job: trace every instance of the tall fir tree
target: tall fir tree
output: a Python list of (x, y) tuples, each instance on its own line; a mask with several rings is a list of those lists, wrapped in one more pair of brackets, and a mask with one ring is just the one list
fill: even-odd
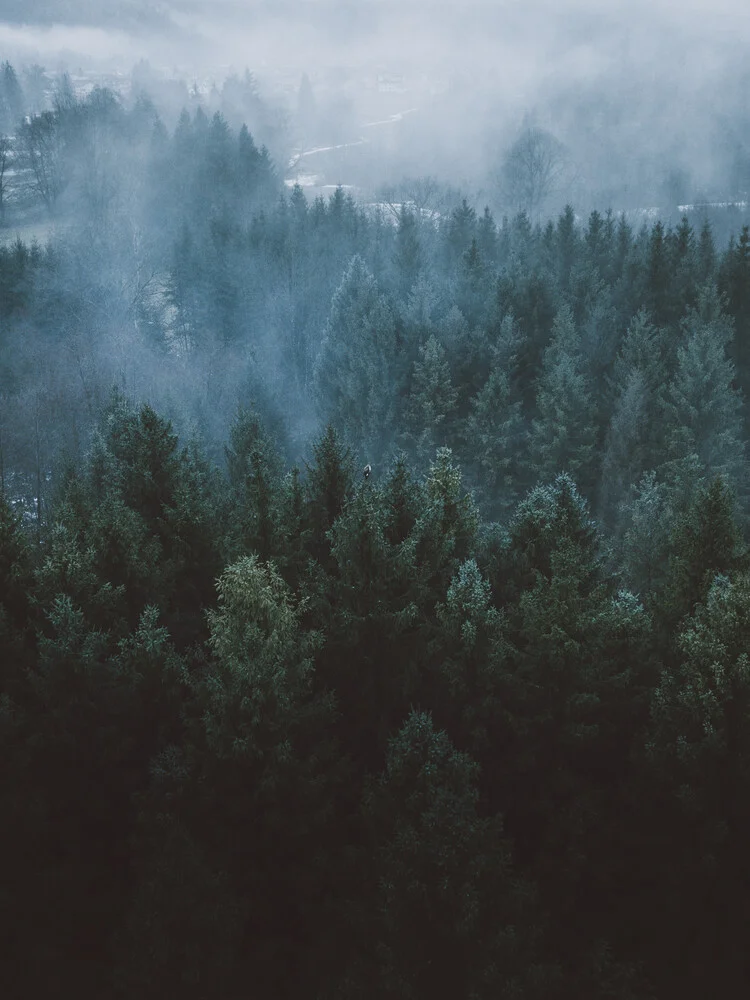
[[(653, 696), (651, 721), (646, 738), (646, 750), (657, 792), (666, 804), (661, 824), (666, 834), (657, 848), (660, 886), (654, 922), (670, 922), (658, 957), (662, 979), (686, 997), (699, 997), (715, 987), (728, 994), (743, 989), (750, 971), (742, 942), (750, 925), (746, 888), (750, 875), (745, 847), (750, 830), (750, 811), (747, 806), (750, 763), (748, 629), (750, 618), (750, 588), (747, 574), (717, 575), (692, 617), (685, 620), (679, 634), (676, 665), (665, 669)], [(689, 941), (701, 940), (700, 955), (691, 952)]]
[(499, 819), (480, 818), (477, 813), (477, 765), (465, 754), (456, 750), (445, 732), (436, 730), (428, 714), (413, 711), (389, 745), (385, 771), (366, 791), (364, 806), (373, 850), (373, 877), (378, 887), (370, 947), (373, 974), (377, 977), (380, 996), (464, 995), (481, 998), (517, 992), (525, 996), (548, 995), (555, 982), (555, 967), (545, 964), (537, 950), (542, 928), (532, 890), (512, 873), (510, 854)]
[(723, 474), (743, 495), (747, 487), (746, 458), (742, 430), (740, 393), (735, 387), (735, 369), (727, 354), (727, 346), (733, 335), (731, 322), (721, 312), (715, 292), (705, 288), (697, 309), (692, 311), (683, 323), (682, 343), (677, 349), (676, 370), (666, 390), (663, 405), (664, 432), (668, 454), (676, 469), (694, 455), (705, 475)]
[(614, 406), (607, 434), (603, 462), (600, 494), (602, 510), (608, 519), (615, 519), (615, 506), (627, 493), (628, 489), (639, 481), (645, 472), (659, 465), (661, 431), (658, 418), (666, 371), (662, 356), (662, 338), (649, 321), (647, 313), (642, 309), (630, 323), (614, 365), (613, 386), (615, 395)]
[(231, 550), (237, 555), (256, 551), (262, 560), (266, 560), (277, 554), (281, 543), (278, 532), (279, 483), (281, 476), (280, 462), (274, 447), (257, 414), (246, 410), (239, 410), (230, 430), (230, 444), (225, 449), (229, 479), (233, 494), (232, 524), (229, 533)]
[(580, 349), (580, 340), (569, 308), (563, 307), (555, 319), (551, 340), (544, 353), (542, 370), (537, 387), (537, 416), (532, 422), (529, 465), (536, 478), (548, 479), (560, 472), (569, 472), (586, 489), (590, 488), (594, 464), (596, 440), (595, 409)]
[(527, 433), (523, 420), (521, 402), (511, 383), (512, 370), (498, 358), (493, 365), (488, 380), (480, 391), (472, 400), (472, 411), (466, 421), (464, 433), (468, 455), (472, 457), (476, 467), (476, 475), (481, 497), (487, 509), (493, 514), (503, 514), (515, 503), (520, 471), (519, 456), (525, 452)]
[(437, 447), (451, 445), (453, 436), (451, 423), (455, 413), (458, 394), (452, 383), (451, 374), (444, 347), (432, 335), (419, 349), (419, 359), (415, 362), (409, 395), (406, 402), (407, 422), (419, 464), (424, 466), (434, 454)]
[(399, 389), (396, 378), (397, 365), (395, 325), (393, 315), (374, 278), (361, 257), (355, 256), (351, 261), (333, 298), (330, 315), (315, 369), (315, 386), (320, 413), (345, 437), (364, 459), (377, 461), (388, 456), (393, 430), (395, 403)]

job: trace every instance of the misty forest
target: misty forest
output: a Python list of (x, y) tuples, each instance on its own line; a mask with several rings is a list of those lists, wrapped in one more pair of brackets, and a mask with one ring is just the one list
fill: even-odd
[(742, 190), (750, 190), (750, 153), (732, 153), (732, 188), (689, 204), (684, 173), (667, 171), (635, 212), (633, 187), (588, 194), (550, 120), (524, 115), (484, 187), (432, 172), (430, 161), (398, 179), (368, 164), (368, 185), (314, 184), (298, 167), (306, 145), (344, 146), (333, 103), (322, 107), (307, 76), (296, 76), (297, 173), (286, 120), (248, 72), (208, 93), (172, 91), (141, 63), (126, 94), (101, 83), (82, 89), (68, 73), (5, 60), (0, 72), (0, 898), (3, 996), (200, 1000), (594, 998), (656, 1000), (742, 997), (750, 984), (750, 480), (747, 451), (750, 380), (750, 229)]

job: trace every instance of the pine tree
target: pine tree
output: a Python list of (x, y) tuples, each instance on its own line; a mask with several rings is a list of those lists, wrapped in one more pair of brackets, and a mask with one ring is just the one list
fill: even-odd
[(341, 514), (353, 490), (354, 476), (353, 462), (350, 450), (344, 446), (333, 426), (329, 424), (322, 438), (313, 446), (314, 464), (307, 467), (306, 498), (306, 508), (307, 528), (310, 533), (310, 549), (312, 556), (324, 565), (328, 564), (330, 545), (327, 533)]
[(178, 645), (191, 640), (203, 630), (203, 609), (213, 600), (212, 581), (219, 569), (218, 526), (222, 514), (217, 479), (195, 444), (180, 450), (172, 426), (147, 405), (136, 409), (115, 392), (98, 429), (84, 477), (71, 477), (65, 488), (49, 559), (40, 567), (39, 582), (48, 601), (61, 592), (74, 598), (97, 623), (102, 615), (125, 612), (125, 624), (133, 629), (147, 603), (158, 606), (168, 616), (166, 624)]
[(420, 241), (417, 220), (414, 213), (410, 211), (406, 205), (402, 204), (400, 208), (394, 255), (394, 263), (397, 287), (403, 299), (407, 298), (419, 276), (423, 266), (423, 254)]
[(279, 494), (278, 515), (279, 519), (277, 529), (280, 540), (280, 553), (277, 560), (285, 580), (293, 591), (297, 591), (307, 559), (307, 548), (309, 540), (309, 530), (306, 526), (305, 491), (299, 469), (296, 465), (284, 477), (281, 483)]
[(548, 579), (552, 574), (552, 555), (562, 542), (571, 543), (581, 554), (582, 565), (590, 565), (592, 574), (591, 583), (599, 580), (599, 569), (596, 557), (600, 542), (595, 522), (591, 519), (586, 502), (569, 475), (560, 473), (552, 483), (535, 486), (518, 505), (508, 527), (509, 537), (506, 551), (508, 584), (516, 588), (511, 592), (517, 597), (534, 583), (540, 573)]
[(209, 615), (211, 659), (190, 677), (193, 694), (186, 747), (167, 746), (154, 762), (152, 785), (141, 799), (140, 843), (149, 848), (137, 868), (140, 878), (128, 926), (135, 945), (130, 977), (153, 996), (151, 983), (185, 975), (180, 963), (186, 961), (188, 995), (198, 996), (207, 977), (214, 976), (231, 995), (250, 974), (259, 997), (284, 996), (299, 989), (316, 967), (321, 928), (315, 899), (320, 885), (334, 874), (328, 854), (338, 846), (328, 794), (335, 767), (334, 747), (326, 733), (333, 721), (333, 699), (313, 692), (313, 656), (320, 646), (320, 637), (301, 628), (301, 609), (274, 568), (252, 554), (229, 566), (218, 580), (219, 606)]
[(469, 250), (477, 234), (477, 220), (475, 211), (464, 198), (459, 206), (454, 208), (445, 224), (444, 233), (444, 250), (446, 262), (450, 268), (455, 268), (461, 260), (465, 252)]
[(135, 632), (115, 645), (106, 633), (96, 630), (68, 596), (60, 595), (46, 610), (38, 638), (39, 658), (32, 676), (34, 727), (24, 751), (32, 777), (32, 811), (37, 814), (32, 837), (26, 848), (34, 855), (33, 870), (26, 872), (19, 918), (33, 925), (33, 936), (38, 945), (35, 962), (25, 973), (48, 978), (54, 974), (63, 989), (77, 988), (85, 995), (93, 995), (110, 983), (109, 950), (131, 889), (128, 865), (133, 827), (132, 797), (147, 784), (149, 760), (165, 742), (181, 734), (180, 703), (183, 664), (171, 646), (166, 631), (158, 625), (156, 608), (146, 609)]
[(465, 415), (467, 396), (479, 390), (488, 374), (490, 358), (489, 344), (480, 326), (472, 327), (466, 317), (456, 305), (452, 305), (443, 315), (437, 325), (436, 336), (446, 351), (448, 362), (454, 383), (459, 391), (459, 414)]
[(715, 277), (716, 261), (716, 249), (710, 222), (706, 218), (702, 225), (696, 251), (696, 274), (698, 282), (701, 286), (713, 281)]
[(578, 252), (578, 235), (575, 222), (575, 214), (571, 205), (566, 205), (563, 213), (559, 216), (554, 234), (557, 260), (556, 265), (559, 287), (564, 294), (567, 290), (570, 280), (571, 271)]
[(466, 422), (465, 436), (468, 455), (472, 456), (477, 466), (477, 477), (482, 497), (492, 512), (505, 512), (515, 502), (519, 473), (518, 455), (524, 451), (526, 433), (522, 416), (520, 400), (515, 398), (507, 369), (501, 363), (496, 362), (484, 387), (472, 400), (472, 412)]
[(487, 754), (503, 740), (497, 733), (505, 725), (502, 682), (503, 661), (508, 651), (505, 635), (506, 621), (504, 614), (493, 606), (489, 582), (483, 577), (474, 558), (463, 562), (450, 583), (445, 599), (435, 607), (437, 619), (429, 645), (429, 702), (439, 723), (481, 763)]
[(667, 621), (674, 625), (685, 615), (692, 614), (696, 605), (704, 600), (716, 575), (729, 572), (740, 565), (743, 555), (740, 533), (735, 520), (735, 497), (731, 489), (721, 477), (717, 476), (709, 483), (698, 487), (687, 510), (676, 517), (672, 530), (668, 579), (662, 601)]
[(695, 305), (698, 286), (694, 269), (696, 253), (695, 234), (687, 215), (683, 215), (677, 228), (671, 237), (672, 285), (670, 294), (674, 304), (674, 313), (676, 318)]
[(671, 278), (667, 239), (662, 222), (658, 220), (654, 225), (649, 236), (646, 266), (645, 304), (658, 326), (665, 326), (676, 319), (670, 294)]
[(365, 459), (377, 461), (388, 453), (398, 385), (393, 382), (396, 356), (396, 340), (393, 316), (372, 275), (361, 258), (354, 256), (332, 301), (330, 316), (315, 368), (315, 386), (320, 411)]
[(377, 486), (363, 482), (330, 532), (332, 557), (337, 568), (326, 596), (330, 602), (328, 640), (319, 667), (321, 678), (337, 692), (342, 712), (340, 731), (342, 742), (361, 767), (369, 770), (381, 760), (389, 737), (416, 696), (418, 679), (417, 628), (420, 613), (412, 544), (389, 542), (391, 511)]
[(225, 450), (229, 478), (233, 493), (233, 522), (230, 532), (233, 548), (245, 554), (255, 550), (262, 560), (277, 554), (279, 543), (277, 519), (278, 499), (278, 483), (281, 472), (279, 458), (256, 413), (240, 409), (230, 430), (230, 444)]
[(669, 487), (662, 481), (658, 481), (654, 471), (650, 471), (632, 488), (631, 497), (621, 504), (619, 530), (623, 534), (619, 549), (623, 576), (628, 587), (647, 601), (665, 586), (670, 546), (670, 539), (675, 516), (672, 506)]
[(582, 294), (580, 304), (580, 314), (581, 350), (591, 378), (595, 384), (610, 377), (621, 335), (620, 322), (613, 292), (596, 273), (576, 268), (574, 279), (576, 283), (580, 281)]
[(735, 246), (730, 247), (722, 262), (720, 278), (720, 287), (727, 297), (729, 311), (734, 320), (737, 334), (730, 347), (730, 355), (736, 364), (740, 386), (746, 393), (750, 388), (750, 311), (750, 226), (744, 225)]
[(454, 414), (458, 395), (452, 383), (450, 370), (445, 350), (433, 334), (419, 349), (419, 360), (415, 361), (410, 392), (406, 403), (408, 424), (411, 436), (415, 443), (416, 456), (420, 465), (424, 465), (434, 453), (436, 448), (451, 443), (451, 419)]
[(661, 339), (655, 328), (650, 324), (645, 310), (641, 310), (635, 317), (628, 328), (615, 364), (613, 381), (615, 396), (614, 407), (608, 431), (602, 468), (601, 491), (602, 506), (606, 516), (612, 517), (614, 504), (623, 497), (628, 489), (639, 481), (645, 472), (658, 464), (661, 448), (661, 432), (658, 419), (665, 368), (662, 360)]
[[(584, 239), (586, 255), (590, 263), (598, 266), (602, 255), (601, 251), (605, 248), (610, 249), (607, 245), (612, 236), (612, 230), (613, 223), (610, 211), (606, 222), (595, 208), (589, 215)], [(601, 272), (606, 274), (606, 268)]]
[(629, 774), (629, 747), (647, 715), (646, 695), (653, 669), (649, 654), (651, 623), (641, 603), (628, 591), (615, 591), (607, 577), (601, 541), (584, 502), (568, 477), (559, 476), (552, 487), (536, 487), (520, 505), (510, 525), (506, 550), (504, 591), (498, 595), (507, 615), (503, 653), (495, 672), (501, 714), (490, 728), (490, 749), (481, 762), (489, 772), (487, 791), (491, 805), (502, 802), (508, 830), (518, 847), (520, 861), (537, 877), (543, 898), (553, 900), (559, 946), (576, 978), (587, 964), (582, 942), (615, 932), (606, 915), (613, 912), (607, 882), (617, 876), (611, 861), (612, 838), (619, 837), (622, 787)]
[(385, 534), (391, 545), (400, 545), (406, 541), (417, 521), (421, 507), (421, 490), (419, 484), (414, 481), (404, 454), (397, 454), (383, 486), (382, 495), (385, 511)]
[(31, 610), (30, 601), (30, 594), (33, 584), (31, 554), (22, 531), (21, 520), (14, 512), (4, 495), (0, 492), (0, 629), (10, 629), (14, 631), (24, 631), (29, 624)]
[(481, 819), (477, 814), (477, 765), (465, 754), (455, 750), (445, 732), (436, 730), (428, 714), (412, 712), (396, 737), (390, 740), (385, 771), (366, 791), (365, 810), (374, 856), (373, 879), (378, 886), (369, 953), (380, 996), (452, 995), (482, 998), (520, 991), (525, 996), (543, 995), (551, 986), (555, 970), (542, 967), (537, 950), (540, 929), (532, 891), (512, 874), (509, 850), (498, 819)]
[(218, 110), (211, 118), (206, 144), (205, 159), (201, 173), (201, 180), (209, 194), (209, 213), (220, 213), (228, 199), (232, 197), (235, 183), (233, 148), (235, 137), (225, 117)]
[(486, 312), (486, 302), (487, 274), (486, 265), (478, 246), (477, 239), (473, 238), (469, 247), (462, 255), (456, 283), (455, 294), (456, 304), (472, 329), (481, 324), (485, 318)]
[[(661, 822), (667, 833), (657, 861), (661, 862), (658, 920), (668, 916), (671, 922), (666, 948), (662, 945), (660, 958), (681, 995), (698, 998), (714, 987), (727, 994), (743, 989), (749, 971), (742, 943), (750, 922), (745, 886), (749, 877), (746, 845), (750, 830), (748, 783), (750, 779), (750, 674), (747, 651), (750, 638), (750, 581), (746, 574), (717, 575), (693, 617), (686, 620), (678, 638), (678, 667), (665, 669), (654, 695), (646, 749), (666, 812)], [(688, 942), (701, 939), (700, 956), (690, 952)]]
[(422, 508), (409, 543), (413, 551), (415, 592), (422, 595), (416, 602), (423, 606), (445, 593), (450, 580), (460, 564), (470, 556), (479, 524), (478, 512), (473, 495), (464, 488), (460, 469), (456, 464), (450, 449), (440, 447), (425, 479), (422, 490)]
[(726, 354), (726, 346), (732, 335), (731, 324), (719, 313), (715, 295), (708, 290), (702, 295), (698, 310), (693, 310), (683, 323), (683, 341), (678, 348), (676, 371), (666, 390), (663, 407), (664, 433), (670, 457), (677, 466), (695, 456), (705, 475), (723, 475), (742, 492), (746, 487), (745, 450), (741, 427), (741, 396), (734, 387), (735, 369)]
[(499, 242), (497, 228), (492, 214), (488, 206), (485, 206), (484, 212), (478, 223), (477, 230), (477, 243), (480, 255), (488, 267), (493, 268), (498, 264)]
[[(202, 717), (207, 751), (202, 770), (208, 785), (203, 817), (212, 825), (216, 811), (225, 818), (217, 837), (208, 836), (216, 860), (226, 865), (241, 898), (256, 900), (256, 905), (246, 910), (245, 941), (252, 953), (242, 959), (246, 969), (254, 968), (263, 995), (280, 995), (285, 981), (302, 983), (316, 948), (298, 950), (299, 936), (316, 935), (316, 868), (325, 880), (325, 860), (337, 843), (332, 826), (334, 819), (327, 797), (336, 765), (336, 749), (328, 734), (333, 721), (334, 700), (330, 694), (317, 694), (313, 685), (313, 655), (321, 646), (321, 636), (302, 630), (299, 607), (274, 568), (250, 556), (229, 567), (218, 581), (219, 607), (209, 615), (212, 664), (198, 695), (205, 705)], [(296, 976), (288, 975), (293, 953)], [(318, 854), (311, 867), (310, 849)], [(245, 833), (238, 841), (235, 830)]]
[(565, 471), (578, 478), (584, 488), (589, 486), (593, 469), (596, 429), (594, 421), (594, 408), (580, 350), (580, 340), (569, 309), (565, 306), (555, 319), (551, 341), (544, 353), (543, 365), (537, 388), (537, 418), (532, 421), (530, 448), (530, 467), (535, 476), (542, 479), (549, 479), (559, 472)]

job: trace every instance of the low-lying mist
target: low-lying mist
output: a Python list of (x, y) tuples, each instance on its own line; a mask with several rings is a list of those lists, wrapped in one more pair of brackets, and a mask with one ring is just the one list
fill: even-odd
[[(159, 79), (182, 80), (186, 89), (220, 87), (229, 75), (250, 69), (264, 94), (272, 98), (289, 127), (273, 152), (280, 160), (299, 147), (367, 142), (365, 163), (337, 165), (325, 180), (371, 189), (408, 175), (433, 174), (445, 182), (480, 189), (484, 199), (497, 202), (496, 177), (499, 162), (530, 115), (564, 145), (571, 164), (550, 211), (570, 200), (583, 207), (670, 207), (672, 194), (680, 202), (741, 200), (747, 188), (748, 78), (743, 56), (750, 31), (748, 12), (739, 3), (630, 3), (626, 4), (482, 2), (453, 5), (435, 2), (377, 0), (361, 3), (320, 0), (246, 4), (233, 2), (144, 4), (128, 3), (8, 4), (0, 15), (0, 49), (12, 60), (41, 63), (51, 70), (91, 68), (130, 76), (133, 66), (144, 59)], [(301, 133), (294, 122), (301, 76), (307, 73), (319, 106), (322, 127)], [(385, 140), (373, 144), (367, 124), (406, 111), (412, 112), (407, 125), (393, 124)], [(161, 113), (174, 121), (181, 110), (180, 95), (164, 86)]]

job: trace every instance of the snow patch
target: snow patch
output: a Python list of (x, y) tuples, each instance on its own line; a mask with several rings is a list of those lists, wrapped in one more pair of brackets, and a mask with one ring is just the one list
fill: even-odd
[(386, 119), (374, 122), (366, 123), (361, 126), (363, 128), (371, 128), (396, 123), (402, 121), (406, 115), (415, 113), (419, 108), (411, 108), (393, 115)]

